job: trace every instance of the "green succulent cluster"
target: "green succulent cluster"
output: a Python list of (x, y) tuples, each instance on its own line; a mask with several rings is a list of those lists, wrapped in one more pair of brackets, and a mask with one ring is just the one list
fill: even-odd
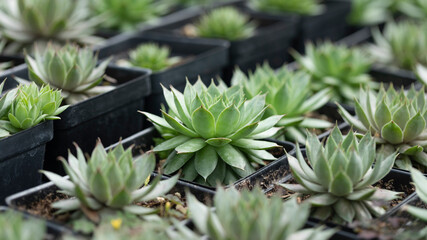
[[(27, 85), (21, 85), (16, 88), (5, 93), (1, 99), (0, 97), (0, 139), (23, 130), (33, 127), (43, 121), (61, 119), (56, 116), (63, 112), (68, 106), (61, 106), (62, 101), (63, 99), (60, 91), (53, 90), (48, 86), (44, 86), (40, 88), (34, 83)], [(0, 96), (1, 94), (5, 81), (0, 86)]]
[(8, 44), (4, 50), (4, 53), (13, 54), (22, 50), (23, 48), (31, 46), (35, 41), (39, 44), (45, 44), (50, 41), (58, 43), (75, 42), (79, 44), (95, 44), (101, 42), (100, 38), (93, 36), (96, 26), (103, 20), (99, 18), (91, 18), (86, 0), (77, 0), (73, 1), (65, 0), (9, 0), (4, 2), (2, 8), (0, 8), (0, 30), (3, 38), (8, 39)]
[(306, 145), (307, 162), (298, 146), (296, 158), (288, 154), (288, 162), (295, 180), (298, 184), (281, 184), (285, 188), (307, 197), (304, 201), (315, 207), (312, 216), (322, 220), (331, 219), (335, 222), (341, 223), (345, 222), (350, 223), (355, 220), (365, 221), (386, 213), (383, 208), (374, 203), (375, 200), (386, 201), (396, 199), (398, 193), (373, 187), (371, 186), (386, 176), (392, 167), (397, 154), (385, 155), (381, 153), (376, 155), (375, 149), (375, 139), (369, 134), (364, 135), (359, 141), (351, 130), (347, 136), (343, 136), (339, 129), (335, 127), (323, 147), (315, 135), (309, 134)]
[(269, 198), (258, 188), (252, 191), (244, 190), (240, 193), (236, 189), (232, 188), (226, 190), (219, 188), (214, 198), (214, 204), (215, 210), (198, 201), (193, 195), (187, 193), (189, 213), (197, 229), (202, 233), (207, 235), (210, 239), (223, 240), (239, 240), (262, 239), (269, 240), (302, 239), (315, 239), (319, 240), (328, 239), (335, 233), (335, 230), (323, 230), (322, 227), (314, 229), (309, 228), (301, 230), (309, 216), (310, 208), (309, 204), (298, 204), (295, 198), (285, 202), (277, 196)]
[(161, 46), (155, 43), (146, 43), (140, 45), (135, 49), (130, 52), (129, 53), (130, 60), (129, 61), (132, 66), (146, 68), (150, 69), (155, 72), (163, 70), (177, 63), (181, 59), (178, 57), (170, 57), (171, 52), (168, 46)]
[(423, 0), (352, 0), (352, 9), (348, 19), (349, 19), (350, 23), (356, 25), (373, 25), (381, 23), (386, 22), (393, 19), (393, 17), (399, 14), (404, 15), (410, 18), (425, 20), (427, 17), (427, 2)]
[(294, 13), (302, 15), (316, 15), (321, 13), (324, 9), (323, 5), (319, 4), (319, 0), (285, 0), (287, 1), (279, 0), (250, 0), (249, 2), (250, 6), (256, 10), (265, 12), (278, 13)]
[(299, 64), (301, 68), (311, 75), (311, 82), (310, 87), (314, 92), (318, 92), (329, 87), (332, 91), (332, 99), (344, 103), (351, 103), (357, 94), (360, 87), (365, 86), (375, 87), (375, 83), (371, 81), (371, 78), (368, 73), (372, 63), (367, 56), (362, 50), (356, 48), (352, 48), (342, 45), (337, 45), (330, 42), (325, 42), (316, 46), (311, 43), (307, 44), (305, 49), (306, 55), (302, 56), (294, 50), (293, 55)]
[(64, 178), (54, 173), (46, 171), (41, 172), (49, 179), (64, 193), (72, 197), (68, 199), (59, 201), (52, 204), (52, 207), (58, 209), (58, 213), (72, 211), (81, 209), (89, 219), (95, 222), (100, 221), (91, 214), (87, 214), (87, 210), (100, 212), (104, 209), (111, 209), (120, 210), (139, 215), (154, 214), (158, 210), (136, 205), (136, 202), (150, 201), (165, 194), (170, 191), (177, 181), (178, 175), (166, 180), (160, 181), (160, 177), (156, 177), (151, 183), (147, 183), (151, 174), (155, 168), (156, 160), (153, 152), (149, 152), (141, 155), (133, 159), (131, 147), (125, 150), (121, 144), (107, 152), (99, 141), (90, 157), (86, 160), (82, 150), (76, 145), (77, 156), (69, 152), (68, 162), (63, 158), (60, 159), (67, 174), (69, 179)]
[(275, 125), (285, 129), (278, 134), (284, 134), (285, 139), (305, 143), (306, 137), (304, 129), (309, 128), (322, 129), (331, 127), (334, 125), (328, 121), (306, 117), (305, 115), (318, 109), (328, 102), (330, 97), (330, 90), (326, 89), (322, 90), (315, 94), (313, 94), (310, 88), (311, 82), (310, 75), (302, 71), (290, 71), (286, 65), (275, 71), (266, 63), (262, 66), (258, 66), (253, 74), (251, 73), (247, 76), (239, 69), (235, 70), (232, 80), (232, 85), (238, 85), (242, 87), (246, 97), (250, 99), (261, 93), (266, 93), (266, 103), (268, 106), (263, 118), (267, 118), (274, 115), (286, 115)]
[(18, 213), (11, 210), (8, 210), (4, 212), (0, 212), (0, 226), (2, 226), (2, 230), (0, 232), (0, 239), (17, 240), (41, 240), (45, 239), (46, 227), (44, 222), (40, 220), (33, 219), (24, 219), (23, 214)]
[(132, 30), (136, 30), (140, 24), (159, 17), (166, 14), (170, 11), (171, 4), (169, 1), (161, 0), (90, 0), (93, 14), (98, 15), (106, 15), (105, 19), (100, 26), (106, 29), (126, 31)]
[(398, 151), (400, 154), (395, 164), (400, 168), (410, 170), (413, 164), (417, 164), (423, 168), (427, 168), (427, 130), (426, 126), (427, 108), (425, 93), (423, 88), (417, 92), (413, 87), (407, 92), (403, 91), (397, 92), (392, 85), (386, 90), (382, 85), (377, 94), (370, 91), (361, 89), (359, 97), (355, 99), (355, 108), (357, 118), (352, 116), (343, 107), (339, 106), (341, 116), (351, 125), (362, 133), (371, 132), (374, 137), (377, 144), (385, 146), (383, 150), (388, 154)]
[[(415, 169), (411, 169), (411, 176), (415, 186), (417, 195), (421, 200), (423, 202), (427, 205), (427, 178), (419, 171)], [(423, 221), (427, 222), (427, 209), (420, 208), (412, 206), (406, 206), (406, 210), (412, 215), (417, 218)]]
[(231, 41), (235, 41), (248, 38), (254, 34), (256, 27), (253, 21), (250, 21), (249, 16), (232, 7), (222, 7), (213, 10), (200, 18), (199, 22), (195, 23), (196, 35), (198, 36), (208, 38), (216, 38), (225, 39)]
[(426, 20), (427, 18), (427, 2), (423, 0), (406, 0), (404, 1), (400, 0), (399, 4), (399, 8), (400, 12), (407, 16), (415, 19)]
[(349, 22), (354, 25), (372, 25), (381, 23), (387, 21), (387, 19), (391, 18), (393, 14), (390, 10), (393, 1), (375, 0), (352, 0), (352, 6), (350, 14), (348, 17)]
[(376, 62), (387, 66), (412, 70), (418, 62), (427, 66), (427, 55), (425, 54), (427, 51), (427, 22), (416, 22), (407, 20), (405, 21), (387, 23), (382, 33), (381, 33), (379, 29), (373, 29), (372, 33), (374, 41), (374, 44), (370, 44), (366, 46), (366, 50), (370, 55), (371, 58)]
[(222, 81), (218, 86), (213, 83), (207, 88), (200, 79), (192, 86), (188, 81), (183, 94), (172, 87), (170, 91), (163, 87), (164, 94), (170, 113), (162, 112), (163, 118), (146, 112), (142, 112), (154, 124), (163, 129), (165, 141), (154, 148), (155, 152), (171, 151), (164, 165), (164, 173), (170, 174), (182, 169), (182, 177), (187, 180), (215, 186), (218, 182), (228, 184), (255, 171), (256, 166), (266, 164), (263, 162), (277, 159), (265, 149), (280, 147), (272, 142), (259, 140), (275, 135), (280, 128), (274, 127), (283, 115), (274, 115), (266, 119), (261, 120), (267, 108), (265, 104), (265, 95), (259, 95), (249, 100), (245, 100), (243, 90), (238, 86), (228, 88)]
[[(80, 48), (76, 45), (66, 45), (62, 47), (58, 47), (49, 43), (46, 49), (42, 50), (36, 47), (34, 54), (34, 58), (27, 53), (25, 59), (28, 66), (29, 79), (40, 86), (45, 85), (49, 85), (54, 88), (62, 90), (62, 94), (67, 104), (75, 104), (96, 95), (104, 93), (114, 89), (114, 86), (99, 86), (104, 76), (109, 60), (105, 60), (97, 66), (98, 59), (91, 49), (87, 48)], [(25, 84), (28, 81), (21, 79), (16, 79)]]

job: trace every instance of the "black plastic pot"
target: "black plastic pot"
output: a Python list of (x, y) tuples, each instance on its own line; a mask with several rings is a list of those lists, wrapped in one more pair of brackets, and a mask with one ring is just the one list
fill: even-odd
[[(322, 3), (325, 7), (325, 11), (319, 15), (313, 16), (301, 16), (296, 14), (274, 13), (270, 13), (264, 12), (263, 15), (275, 17), (275, 18), (285, 20), (290, 16), (295, 15), (299, 18), (298, 30), (293, 44), (293, 48), (302, 53), (304, 52), (304, 43), (308, 41), (312, 41), (314, 42), (327, 39), (332, 41), (336, 41), (346, 36), (348, 27), (346, 19), (351, 9), (351, 1), (333, 0), (329, 0)], [(247, 7), (249, 12), (258, 12), (248, 7)]]
[[(247, 13), (258, 25), (255, 35), (249, 38), (230, 42), (229, 65), (224, 71), (224, 80), (229, 81), (234, 70), (235, 66), (239, 66), (243, 71), (254, 69), (256, 65), (262, 63), (267, 59), (273, 67), (277, 67), (290, 59), (288, 51), (297, 29), (297, 17), (291, 16), (282, 21), (276, 18), (256, 13)], [(196, 14), (190, 15), (185, 19), (171, 23), (152, 28), (147, 31), (162, 33), (166, 35), (173, 35), (188, 38), (181, 33), (181, 28), (188, 24), (197, 22), (202, 14), (200, 12)], [(235, 5), (235, 7), (244, 12), (244, 8)]]
[[(0, 63), (5, 63), (9, 62), (11, 63), (11, 67), (3, 71), (1, 74), (4, 74), (14, 69), (11, 68), (13, 68), (24, 63), (25, 63), (24, 58), (20, 56), (4, 55), (0, 55)], [(3, 81), (3, 79), (0, 79), (0, 81)]]
[[(40, 199), (46, 198), (46, 196), (54, 194), (59, 190), (53, 182), (49, 182), (18, 193), (8, 197), (6, 200), (7, 205), (12, 208), (22, 212), (30, 216), (41, 218), (41, 217), (28, 212), (26, 207)], [(187, 182), (178, 181), (174, 188), (169, 192), (172, 193), (178, 192), (184, 196), (185, 196), (185, 191), (188, 190), (200, 201), (207, 203), (211, 202), (215, 193), (214, 191), (196, 186), (195, 185), (186, 183)], [(65, 225), (55, 220), (49, 220), (45, 219), (47, 223), (50, 227), (54, 231), (62, 233), (71, 233), (75, 235), (79, 235), (80, 234), (72, 230), (70, 226)], [(153, 173), (151, 177), (153, 180), (158, 174)], [(168, 177), (162, 175), (162, 179), (167, 179)]]
[(26, 130), (16, 133), (9, 137), (0, 140), (0, 204), (4, 203), (4, 199), (11, 194), (27, 189), (40, 184), (42, 179), (39, 170), (42, 169), (44, 160), (46, 143), (53, 139), (53, 121), (46, 121)]
[[(94, 148), (97, 138), (100, 138), (105, 145), (108, 145), (117, 142), (120, 138), (129, 136), (143, 129), (144, 117), (136, 111), (144, 109), (145, 97), (150, 94), (151, 90), (149, 79), (149, 75), (150, 71), (137, 69), (126, 69), (113, 66), (109, 66), (106, 71), (107, 75), (117, 80), (117, 88), (109, 92), (91, 98), (82, 102), (71, 106), (59, 116), (61, 119), (54, 122), (54, 139), (46, 146), (46, 153), (44, 169), (61, 174), (65, 174), (60, 162), (56, 160), (58, 156), (67, 156), (68, 149), (74, 150), (73, 142), (76, 142), (84, 152), (90, 151)], [(11, 73), (10, 73), (5, 85), (12, 86), (18, 84), (10, 78), (15, 76), (27, 79), (27, 67)]]
[(166, 87), (172, 86), (183, 93), (186, 83), (186, 79), (193, 83), (200, 77), (206, 84), (210, 84), (211, 80), (221, 75), (223, 66), (224, 68), (228, 62), (228, 42), (219, 40), (199, 39), (187, 39), (172, 37), (165, 38), (152, 33), (144, 33), (139, 36), (124, 36), (108, 43), (103, 47), (99, 49), (99, 57), (104, 58), (110, 56), (114, 56), (113, 61), (119, 59), (128, 58), (128, 52), (134, 49), (142, 43), (153, 42), (163, 46), (168, 46), (171, 51), (171, 56), (178, 56), (182, 58), (182, 62), (174, 66), (157, 72), (153, 72), (150, 76), (152, 91), (150, 95), (146, 97), (146, 111), (156, 114), (160, 114), (160, 107), (162, 103), (166, 105), (161, 84)]
[[(134, 155), (139, 155), (141, 151), (145, 151), (153, 146), (154, 146), (153, 138), (160, 137), (154, 127), (150, 127), (128, 138), (121, 141), (121, 142), (125, 148), (134, 145), (133, 152)], [(236, 185), (241, 182), (257, 182), (260, 175), (259, 172), (264, 172), (267, 167), (278, 162), (284, 161), (287, 157), (285, 155), (267, 165), (262, 167), (252, 174), (235, 182), (234, 185)], [(295, 145), (289, 142), (279, 141), (271, 139), (268, 139), (268, 141), (274, 142), (279, 145), (283, 146), (285, 151), (291, 154), (295, 151)], [(182, 180), (180, 181), (197, 186), (203, 188), (213, 190), (214, 192), (215, 188), (193, 182)], [(110, 146), (110, 148), (115, 146), (119, 143)], [(164, 176), (169, 176), (168, 174)], [(267, 183), (270, 184), (268, 180)], [(232, 185), (226, 186), (228, 187)]]

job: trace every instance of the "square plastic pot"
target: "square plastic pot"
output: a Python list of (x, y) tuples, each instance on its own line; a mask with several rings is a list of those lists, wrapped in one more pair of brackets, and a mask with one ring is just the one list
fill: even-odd
[[(33, 214), (25, 210), (25, 207), (41, 199), (47, 198), (46, 196), (54, 194), (59, 190), (57, 186), (52, 182), (49, 182), (44, 184), (31, 188), (8, 197), (6, 200), (8, 206), (13, 209), (18, 209), (22, 212), (29, 216), (43, 219), (42, 217)], [(178, 181), (174, 188), (169, 192), (172, 193), (179, 192), (183, 196), (185, 196), (185, 191), (188, 190), (200, 201), (206, 203), (211, 202), (215, 193), (214, 191), (207, 189), (181, 181)], [(53, 232), (62, 233), (70, 233), (74, 235), (82, 235), (72, 229), (71, 227), (57, 221), (44, 219), (46, 221), (49, 227)], [(151, 176), (152, 180), (158, 175), (154, 172)], [(162, 175), (162, 180), (169, 178)]]
[(111, 41), (99, 49), (99, 58), (105, 58), (109, 56), (114, 56), (113, 61), (119, 59), (128, 58), (128, 52), (136, 48), (141, 44), (151, 42), (159, 44), (161, 46), (167, 46), (171, 51), (171, 56), (182, 57), (182, 62), (169, 68), (160, 71), (154, 72), (150, 75), (150, 80), (152, 88), (152, 93), (146, 97), (146, 111), (156, 114), (160, 114), (161, 103), (166, 104), (161, 86), (162, 85), (169, 88), (171, 85), (176, 89), (183, 92), (187, 79), (192, 83), (196, 82), (199, 76), (208, 86), (212, 80), (221, 75), (223, 68), (228, 64), (228, 42), (219, 40), (199, 39), (185, 39), (170, 36), (166, 38), (152, 33), (144, 33), (140, 35), (122, 36)]
[[(224, 70), (224, 77), (226, 81), (229, 81), (234, 70), (235, 66), (239, 66), (243, 71), (253, 70), (259, 64), (265, 61), (269, 61), (272, 66), (277, 67), (290, 59), (288, 52), (297, 30), (297, 17), (291, 16), (285, 19), (279, 20), (279, 19), (261, 14), (247, 12), (244, 7), (234, 4), (234, 6), (242, 12), (249, 15), (251, 19), (256, 22), (258, 26), (254, 35), (246, 39), (234, 41), (230, 41), (229, 64)], [(196, 23), (202, 15), (212, 9), (210, 9), (205, 12), (190, 15), (186, 18), (179, 21), (161, 25), (150, 29), (148, 31), (160, 33), (167, 35), (172, 35), (184, 38), (189, 38), (181, 33), (181, 28), (188, 24)]]
[[(55, 172), (59, 174), (65, 174), (61, 164), (57, 159), (58, 156), (68, 156), (68, 149), (74, 149), (73, 142), (77, 143), (84, 152), (92, 151), (99, 137), (105, 145), (108, 145), (117, 142), (120, 138), (124, 138), (143, 129), (144, 117), (136, 111), (140, 110), (144, 110), (145, 101), (145, 97), (149, 95), (151, 91), (149, 77), (150, 71), (139, 69), (129, 69), (113, 66), (109, 66), (106, 71), (106, 75), (110, 76), (118, 81), (117, 86), (114, 90), (107, 92), (71, 106), (65, 111), (58, 116), (62, 119), (54, 121), (54, 138), (46, 147), (46, 153), (44, 169)], [(12, 79), (14, 75), (28, 80), (27, 67), (9, 73), (5, 86), (16, 86), (17, 82)]]
[[(140, 154), (141, 151), (145, 151), (155, 145), (154, 144), (153, 138), (159, 137), (157, 132), (154, 127), (150, 127), (132, 136), (121, 141), (121, 142), (125, 148), (134, 145), (133, 152), (135, 156)], [(255, 172), (245, 177), (240, 179), (233, 184), (226, 186), (229, 187), (233, 185), (236, 185), (241, 182), (248, 181), (250, 182), (257, 181), (257, 179), (253, 179), (259, 177), (259, 173), (262, 172), (271, 165), (285, 160), (287, 155), (283, 155), (283, 156), (273, 161), (267, 165), (262, 167)], [(295, 145), (292, 143), (283, 141), (279, 141), (271, 139), (266, 139), (269, 141), (274, 142), (279, 145), (283, 147), (285, 151), (291, 154), (295, 151)], [(187, 182), (188, 184), (192, 184), (202, 188), (209, 189), (215, 192), (215, 188), (205, 185), (180, 179), (183, 182)], [(109, 147), (110, 148), (115, 146), (119, 143), (117, 143)], [(165, 174), (165, 176), (170, 176), (168, 175)]]
[(28, 129), (22, 131), (0, 140), (0, 205), (4, 203), (4, 199), (11, 194), (33, 187), (41, 183), (42, 177), (38, 170), (43, 169), (43, 163), (45, 156), (45, 151), (46, 143), (53, 139), (53, 121), (46, 121)]

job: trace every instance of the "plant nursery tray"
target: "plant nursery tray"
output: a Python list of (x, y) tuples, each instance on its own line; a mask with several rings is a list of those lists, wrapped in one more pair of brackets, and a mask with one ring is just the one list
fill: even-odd
[(161, 103), (166, 104), (161, 85), (167, 87), (172, 86), (183, 93), (187, 79), (192, 83), (196, 82), (199, 76), (205, 84), (209, 85), (213, 79), (221, 76), (222, 70), (228, 63), (228, 51), (229, 43), (225, 41), (205, 39), (187, 39), (170, 36), (166, 38), (152, 33), (143, 33), (138, 35), (124, 35), (119, 38), (112, 39), (109, 43), (99, 49), (99, 58), (105, 58), (109, 56), (114, 56), (112, 61), (128, 58), (128, 52), (134, 49), (141, 44), (150, 42), (169, 47), (172, 57), (179, 57), (182, 59), (179, 63), (161, 71), (153, 72), (150, 76), (150, 80), (152, 88), (151, 94), (146, 97), (146, 111), (156, 114), (160, 114)]
[[(133, 152), (134, 155), (139, 155), (143, 151), (149, 150), (154, 145), (153, 138), (158, 137), (158, 134), (154, 127), (150, 127), (128, 138), (121, 141), (121, 142), (125, 148), (134, 145)], [(267, 165), (260, 168), (254, 173), (236, 181), (235, 185), (236, 184), (241, 181), (254, 181), (256, 180), (251, 180), (253, 176), (258, 176), (257, 172), (264, 171), (263, 169), (274, 163), (282, 161), (287, 157), (284, 154), (283, 156), (273, 161)], [(269, 141), (274, 142), (279, 145), (284, 147), (284, 150), (292, 155), (295, 150), (295, 145), (292, 143), (283, 141), (279, 141), (271, 139), (266, 139)], [(182, 182), (186, 182), (196, 186), (214, 191), (215, 188), (204, 185), (197, 183), (184, 180), (181, 179)], [(119, 143), (117, 143), (109, 147), (113, 147)], [(164, 174), (168, 177), (169, 175)], [(226, 187), (230, 187), (230, 185)]]
[[(59, 156), (67, 156), (68, 149), (74, 149), (73, 142), (76, 142), (84, 152), (91, 151), (94, 147), (99, 137), (105, 145), (116, 143), (120, 138), (129, 136), (143, 129), (144, 117), (136, 111), (144, 109), (145, 97), (149, 95), (151, 91), (149, 77), (150, 71), (141, 69), (127, 69), (111, 65), (107, 67), (106, 75), (117, 80), (117, 87), (113, 90), (89, 99), (71, 106), (65, 111), (58, 116), (62, 119), (54, 121), (54, 139), (46, 146), (46, 153), (44, 169), (58, 173), (63, 175), (64, 173), (61, 163), (55, 159)], [(15, 76), (27, 79), (28, 71), (26, 67), (8, 74), (5, 86), (13, 87), (18, 84), (12, 79)]]
[[(246, 39), (234, 41), (230, 41), (229, 64), (225, 71), (225, 80), (229, 81), (236, 65), (238, 65), (243, 71), (254, 70), (257, 64), (260, 64), (268, 60), (273, 67), (277, 67), (290, 59), (288, 52), (297, 30), (297, 17), (291, 16), (284, 21), (271, 17), (256, 13), (247, 13), (258, 25), (256, 32), (253, 36)], [(160, 33), (167, 35), (172, 35), (184, 38), (190, 38), (183, 34), (182, 29), (186, 25), (196, 23), (203, 14), (199, 12), (179, 21), (154, 27), (147, 30)], [(235, 5), (240, 11), (245, 12), (244, 8)]]
[[(13, 209), (24, 213), (29, 216), (40, 218), (45, 220), (49, 226), (54, 232), (63, 233), (71, 233), (77, 235), (82, 235), (77, 232), (73, 230), (70, 226), (58, 221), (54, 219), (47, 219), (43, 217), (36, 215), (28, 210), (28, 206), (40, 200), (49, 198), (53, 198), (59, 189), (53, 182), (49, 182), (44, 184), (31, 188), (8, 197), (6, 200), (7, 205)], [(178, 192), (184, 197), (186, 190), (188, 190), (200, 201), (206, 203), (211, 202), (215, 193), (214, 191), (200, 187), (178, 180), (177, 184), (174, 187), (169, 193), (174, 193)], [(158, 175), (154, 172), (151, 176), (152, 180)], [(162, 181), (168, 178), (167, 176), (162, 176)], [(64, 177), (68, 179), (68, 176)]]
[(45, 155), (45, 151), (46, 143), (53, 139), (53, 121), (46, 121), (28, 129), (22, 131), (0, 140), (0, 205), (4, 203), (4, 199), (11, 194), (33, 187), (40, 184), (42, 177), (39, 171), (43, 167), (43, 163)]

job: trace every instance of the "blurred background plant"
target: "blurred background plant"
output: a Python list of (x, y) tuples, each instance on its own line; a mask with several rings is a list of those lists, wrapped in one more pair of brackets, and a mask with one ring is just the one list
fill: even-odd
[(388, 22), (382, 32), (377, 28), (373, 29), (372, 32), (374, 44), (366, 44), (366, 51), (375, 62), (388, 67), (403, 68), (403, 69), (412, 70), (415, 68), (417, 63), (427, 65), (427, 55), (425, 54), (427, 51), (427, 22), (418, 22), (407, 20), (408, 21)]
[(249, 16), (233, 7), (221, 7), (213, 10), (205, 15), (202, 16), (194, 26), (195, 27), (194, 32), (195, 36), (203, 37), (208, 38), (218, 38), (227, 40), (231, 41), (235, 41), (251, 37), (254, 33), (256, 28), (256, 24), (252, 21), (251, 21)]
[(102, 16), (106, 15), (105, 19), (102, 22), (99, 29), (104, 29), (120, 31), (127, 31), (136, 30), (140, 25), (156, 19), (166, 14), (171, 11), (172, 2), (168, 0), (89, 0), (92, 13), (96, 16)]
[(41, 240), (45, 239), (46, 227), (45, 223), (41, 220), (33, 218), (27, 219), (24, 218), (23, 214), (11, 210), (7, 210), (0, 213), (0, 224), (1, 228), (0, 235), (0, 239), (9, 240)]
[(87, 0), (77, 0), (73, 1), (65, 0), (8, 0), (3, 2), (0, 8), (0, 30), (3, 38), (7, 40), (7, 44), (2, 52), (5, 54), (14, 54), (21, 53), (25, 47), (29, 51), (35, 42), (40, 46), (45, 45), (49, 42), (54, 42), (58, 44), (63, 44), (67, 42), (72, 42), (83, 45), (92, 45), (102, 42), (101, 38), (94, 36), (97, 27), (104, 19), (104, 17), (90, 17), (90, 13)]
[(277, 14), (282, 13), (293, 13), (301, 15), (317, 15), (321, 13), (325, 10), (324, 6), (319, 3), (322, 1), (316, 0), (259, 0), (249, 0), (249, 6), (254, 9), (259, 11), (273, 13)]
[(305, 50), (306, 54), (303, 56), (294, 50), (291, 53), (298, 63), (300, 68), (307, 72), (311, 77), (311, 82), (310, 87), (314, 92), (318, 92), (330, 87), (332, 95), (331, 99), (340, 103), (353, 104), (353, 99), (358, 93), (361, 86), (364, 87), (368, 86), (372, 88), (377, 88), (377, 84), (372, 81), (368, 73), (371, 67), (372, 62), (364, 51), (355, 47), (348, 47), (344, 45), (334, 44), (328, 41), (316, 45), (307, 42)]
[(155, 72), (161, 71), (170, 67), (180, 62), (182, 58), (177, 56), (172, 57), (170, 48), (167, 46), (161, 46), (156, 43), (144, 43), (129, 52), (129, 60), (125, 59), (118, 60), (118, 64), (124, 66), (129, 66), (145, 68), (149, 69)]

